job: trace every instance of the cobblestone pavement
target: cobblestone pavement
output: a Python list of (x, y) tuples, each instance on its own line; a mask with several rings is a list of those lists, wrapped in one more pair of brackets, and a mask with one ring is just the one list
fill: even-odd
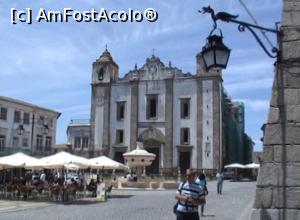
[[(6, 201), (0, 200), (0, 220), (44, 219), (67, 220), (79, 219), (116, 220), (162, 220), (176, 219), (172, 212), (172, 208), (175, 203), (174, 194), (176, 190), (147, 191), (129, 190), (113, 190), (110, 199), (104, 203), (98, 203), (92, 200), (78, 201), (76, 203), (67, 205), (41, 202), (24, 202)], [(223, 194), (219, 196), (216, 192), (216, 182), (208, 182), (209, 195), (207, 197), (207, 204), (205, 208), (205, 216), (200, 219), (215, 220), (213, 219), (228, 220), (233, 220), (238, 219), (247, 220), (247, 216), (250, 212), (253, 203), (255, 187), (255, 182), (224, 182)]]

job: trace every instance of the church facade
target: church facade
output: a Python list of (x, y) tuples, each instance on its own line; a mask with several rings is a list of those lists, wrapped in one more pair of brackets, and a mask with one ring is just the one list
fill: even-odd
[(156, 158), (152, 165), (146, 169), (146, 173), (176, 174), (179, 170), (183, 171), (187, 168), (191, 167), (199, 169), (212, 170), (220, 169), (223, 165), (223, 155), (224, 151), (222, 129), (222, 99), (223, 89), (221, 72), (217, 70), (207, 72), (204, 67), (201, 53), (196, 56), (197, 67), (196, 74), (185, 73), (170, 64), (165, 64), (157, 57), (153, 55), (145, 60), (145, 64), (140, 68), (135, 67), (121, 78), (119, 77), (118, 66), (107, 49), (93, 64), (91, 87), (92, 91), (91, 100), (91, 117), (87, 123), (70, 123), (68, 127), (68, 141), (72, 147), (73, 151), (89, 156), (106, 155), (118, 161), (124, 162), (122, 154), (136, 148), (136, 142), (141, 141), (147, 151), (156, 154)]

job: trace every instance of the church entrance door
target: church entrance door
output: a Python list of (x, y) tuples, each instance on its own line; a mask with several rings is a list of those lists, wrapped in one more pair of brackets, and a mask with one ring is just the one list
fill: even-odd
[(150, 153), (154, 153), (156, 156), (155, 160), (154, 160), (150, 166), (146, 167), (146, 173), (149, 174), (158, 174), (159, 172), (159, 167), (160, 151), (159, 153), (160, 149), (159, 147), (146, 147), (148, 148), (144, 148)]
[(180, 152), (179, 157), (179, 163), (181, 174), (185, 174), (186, 173), (186, 169), (190, 168), (190, 164), (191, 152)]

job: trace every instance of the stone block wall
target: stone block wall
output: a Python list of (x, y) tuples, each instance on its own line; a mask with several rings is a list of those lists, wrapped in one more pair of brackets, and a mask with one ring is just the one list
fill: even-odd
[(282, 33), (279, 45), (280, 55), (276, 63), (275, 76), (272, 92), (268, 121), (265, 130), (263, 154), (261, 167), (259, 173), (257, 184), (256, 195), (251, 218), (256, 219), (291, 220), (300, 219), (300, 0), (284, 0), (281, 31)]

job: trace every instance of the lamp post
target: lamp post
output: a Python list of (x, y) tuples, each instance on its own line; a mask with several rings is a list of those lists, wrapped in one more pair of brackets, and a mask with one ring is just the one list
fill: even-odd
[(22, 136), (25, 130), (23, 125), (19, 125), (19, 127), (17, 129), (18, 135), (21, 135)]
[[(299, 84), (296, 78), (297, 73), (299, 76), (299, 61), (300, 53), (298, 49), (300, 35), (297, 29), (299, 25), (299, 19), (294, 18), (294, 15), (298, 14), (300, 6), (296, 0), (292, 1), (284, 1), (283, 17), (281, 30), (267, 28), (237, 20), (237, 16), (231, 15), (225, 12), (214, 13), (214, 10), (209, 7), (203, 7), (201, 13), (210, 13), (214, 23), (214, 30), (217, 26), (216, 21), (219, 20), (238, 24), (238, 30), (241, 32), (249, 30), (265, 53), (272, 58), (276, 58), (275, 69), (275, 77), (272, 89), (272, 94), (271, 103), (269, 109), (269, 118), (264, 130), (263, 145), (263, 156), (259, 173), (259, 179), (257, 183), (257, 187), (254, 206), (251, 215), (251, 219), (289, 219), (293, 216), (299, 215), (299, 211), (294, 212), (298, 208), (295, 204), (299, 204), (299, 196), (297, 196), (297, 190), (294, 186), (293, 177), (293, 173), (297, 168), (298, 158), (291, 163), (289, 158), (293, 157), (295, 153), (299, 151), (295, 145), (300, 142), (296, 134), (299, 129), (299, 125), (295, 125), (299, 122), (299, 117), (291, 117), (292, 113), (291, 109), (299, 107), (300, 103), (291, 99), (296, 99), (296, 91), (299, 91)], [(276, 34), (279, 49), (273, 46), (269, 51), (255, 32), (256, 29), (266, 32)], [(277, 157), (270, 156), (269, 152), (277, 152)], [(270, 192), (271, 200), (265, 199), (268, 191)], [(276, 120), (273, 116), (276, 111)], [(267, 200), (270, 205), (265, 205)], [(288, 201), (296, 201), (292, 204)]]
[(205, 66), (207, 70), (211, 68), (220, 68), (225, 69), (227, 65), (229, 59), (230, 53), (231, 50), (223, 44), (223, 37), (221, 33), (221, 36), (217, 35), (211, 35), (207, 38), (207, 42), (206, 44), (203, 48), (201, 53), (202, 53), (203, 58)]
[(217, 67), (225, 69), (226, 68), (230, 53), (230, 49), (229, 49), (224, 45), (222, 40), (223, 36), (211, 35), (217, 28), (217, 20), (220, 20), (229, 23), (229, 22), (233, 23), (238, 24), (238, 30), (243, 33), (246, 29), (249, 30), (266, 54), (270, 57), (279, 59), (279, 52), (278, 48), (274, 47), (269, 51), (265, 46), (256, 33), (254, 29), (258, 29), (266, 32), (270, 32), (276, 34), (279, 40), (280, 33), (278, 30), (267, 28), (241, 21), (235, 19), (239, 16), (234, 15), (224, 12), (218, 12), (216, 15), (214, 11), (210, 6), (207, 7), (203, 7), (201, 12), (199, 9), (199, 13), (210, 13), (214, 24), (213, 28), (209, 35), (207, 44), (203, 47), (202, 52), (203, 59), (207, 70)]

